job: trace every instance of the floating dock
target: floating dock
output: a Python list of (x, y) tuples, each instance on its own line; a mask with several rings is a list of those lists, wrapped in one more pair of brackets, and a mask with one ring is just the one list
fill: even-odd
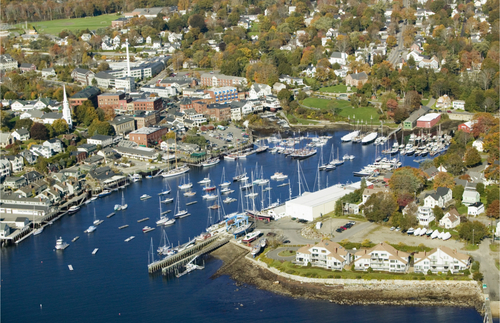
[(131, 236), (123, 241), (128, 242), (131, 240), (135, 238), (135, 236)]
[(138, 223), (143, 222), (149, 220), (149, 217), (147, 217), (142, 219), (141, 219), (137, 221)]
[(129, 227), (129, 225), (125, 225), (118, 227), (118, 229), (123, 229)]
[(111, 213), (105, 217), (109, 218), (115, 215), (115, 212), (114, 212), (112, 213)]
[(191, 204), (196, 204), (197, 202), (198, 201), (194, 201), (186, 203), (186, 206), (193, 205)]
[(97, 226), (103, 223), (105, 221), (102, 220), (100, 220), (93, 225)]
[(77, 236), (71, 240), (73, 241), (71, 242), (74, 242), (79, 239), (79, 236)]

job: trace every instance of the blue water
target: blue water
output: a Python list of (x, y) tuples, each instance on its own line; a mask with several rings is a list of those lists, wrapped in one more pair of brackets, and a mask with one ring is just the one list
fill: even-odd
[[(237, 322), (248, 320), (266, 322), (309, 322), (313, 320), (336, 322), (481, 322), (481, 316), (473, 309), (437, 307), (347, 306), (336, 305), (328, 302), (294, 299), (255, 289), (251, 286), (238, 286), (229, 277), (210, 278), (221, 265), (221, 261), (211, 257), (205, 259), (205, 269), (179, 278), (167, 279), (158, 274), (151, 275), (147, 273), (148, 250), (153, 237), (155, 251), (162, 232), (158, 229), (146, 234), (140, 231), (146, 225), (154, 227), (159, 214), (158, 192), (164, 189), (167, 181), (173, 190), (171, 196), (176, 197), (177, 186), (182, 177), (167, 180), (160, 177), (132, 184), (123, 191), (129, 207), (111, 218), (105, 218), (121, 200), (121, 193), (115, 193), (86, 206), (74, 215), (65, 217), (45, 229), (41, 235), (30, 237), (18, 245), (1, 249), (1, 322), (140, 322), (164, 320), (174, 322)], [(219, 184), (223, 167), (229, 180), (235, 175), (236, 161), (223, 161), (216, 166), (206, 169), (193, 169), (188, 173), (197, 195), (189, 199), (181, 196), (182, 206), (187, 201), (197, 199), (198, 203), (187, 207), (192, 216), (176, 221), (175, 225), (165, 228), (170, 240), (174, 244), (186, 242), (189, 237), (197, 235), (206, 228), (208, 216), (207, 208), (212, 202), (201, 201), (202, 189), (197, 182), (209, 174), (215, 184)], [(332, 143), (338, 146), (341, 158), (346, 152), (357, 157), (331, 172), (320, 172), (321, 187), (332, 184), (359, 181), (351, 174), (375, 159), (374, 145), (340, 144), (339, 138), (346, 132), (336, 132), (333, 139), (324, 148), (325, 159), (329, 158)], [(283, 156), (266, 153), (249, 156), (242, 164), (249, 174), (257, 162), (267, 179), (277, 170), (289, 175), (293, 197), (298, 193), (297, 163)], [(300, 162), (310, 191), (315, 187), (318, 155)], [(277, 188), (277, 181), (272, 181), (272, 201), (288, 199), (288, 187)], [(98, 218), (105, 221), (91, 234), (82, 233), (93, 221), (94, 207)], [(54, 251), (55, 239), (60, 236), (71, 245), (62, 252)], [(236, 211), (240, 200), (236, 184), (231, 184), (238, 202), (224, 206), (226, 213)], [(403, 164), (416, 167), (413, 157), (402, 157)], [(146, 193), (154, 197), (146, 201), (140, 201), (139, 196)], [(128, 243), (123, 240), (132, 235), (137, 237)], [(137, 223), (137, 219), (149, 217), (149, 221)], [(175, 208), (172, 204), (163, 208), (163, 211)], [(123, 224), (130, 224), (128, 228), (117, 230)], [(96, 255), (90, 254), (94, 248), (100, 248)], [(81, 236), (75, 243), (70, 242), (75, 236)], [(74, 267), (74, 272), (67, 269), (70, 264)], [(256, 205), (260, 207), (260, 199), (256, 199)]]

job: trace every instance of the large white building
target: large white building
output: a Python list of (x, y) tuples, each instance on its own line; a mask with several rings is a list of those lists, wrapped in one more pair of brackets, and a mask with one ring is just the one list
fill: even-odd
[(339, 184), (312, 193), (306, 192), (301, 196), (286, 202), (285, 207), (285, 214), (288, 216), (304, 220), (311, 221), (328, 213), (334, 211), (335, 207), (336, 201), (345, 195), (354, 191), (360, 187), (360, 182), (359, 182), (346, 186)]
[(426, 273), (430, 270), (433, 274), (439, 272), (446, 273), (449, 271), (453, 274), (469, 268), (471, 261), (470, 256), (457, 252), (457, 250), (442, 246), (427, 252), (419, 252), (414, 255), (414, 271), (417, 273)]
[(296, 262), (305, 266), (309, 263), (313, 266), (336, 270), (342, 270), (345, 266), (350, 264), (351, 260), (351, 255), (347, 250), (337, 243), (328, 240), (324, 240), (314, 245), (307, 245), (299, 249), (296, 254)]
[(385, 243), (380, 243), (368, 250), (364, 249), (355, 253), (354, 258), (355, 270), (360, 270), (367, 271), (370, 267), (375, 271), (399, 272), (404, 273), (409, 269), (409, 254), (398, 250), (391, 246)]

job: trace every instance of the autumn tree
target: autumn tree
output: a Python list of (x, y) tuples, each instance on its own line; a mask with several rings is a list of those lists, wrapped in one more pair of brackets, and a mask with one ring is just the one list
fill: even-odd
[(479, 153), (475, 147), (471, 147), (469, 148), (468, 148), (465, 154), (465, 166), (468, 167), (472, 167), (477, 165), (481, 163), (481, 157)]
[(67, 124), (66, 120), (65, 120), (61, 118), (53, 122), (52, 127), (53, 127), (56, 134), (63, 134), (67, 132), (69, 128), (68, 124)]
[(497, 199), (490, 203), (490, 204), (487, 209), (486, 214), (489, 218), (490, 217), (497, 219), (500, 217), (500, 201)]
[(452, 189), (454, 188), (455, 184), (453, 175), (450, 174), (446, 172), (439, 172), (434, 178), (433, 183), (433, 187), (435, 191), (438, 187), (446, 187)]
[(410, 167), (403, 167), (394, 171), (394, 172), (389, 181), (389, 185), (392, 190), (397, 194), (408, 193), (413, 194), (419, 192), (423, 187), (426, 181), (426, 174), (422, 170)]
[(461, 238), (470, 242), (479, 243), (488, 233), (486, 226), (482, 223), (478, 221), (468, 221), (470, 222), (462, 223), (458, 231)]
[(435, 217), (435, 221), (438, 222), (441, 220), (444, 215), (444, 213), (442, 209), (438, 206), (437, 205), (433, 208), (433, 212)]
[(398, 210), (398, 204), (395, 196), (390, 192), (380, 192), (370, 196), (365, 204), (364, 209), (365, 215), (367, 219), (372, 221), (379, 222), (389, 218), (392, 214)]
[(34, 123), (31, 128), (30, 131), (30, 135), (32, 139), (41, 140), (45, 140), (49, 139), (48, 132), (48, 131), (45, 125), (40, 123)]
[(453, 199), (457, 201), (461, 201), (463, 196), (464, 188), (462, 185), (456, 185), (452, 190), (452, 195)]

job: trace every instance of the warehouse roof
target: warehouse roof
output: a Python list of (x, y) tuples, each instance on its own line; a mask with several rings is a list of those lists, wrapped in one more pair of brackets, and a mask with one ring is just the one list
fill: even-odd
[(430, 113), (423, 116), (416, 120), (419, 121), (431, 121), (435, 119), (440, 116), (440, 113)]
[(335, 185), (316, 192), (311, 193), (307, 192), (293, 200), (286, 202), (288, 204), (299, 204), (303, 206), (314, 207), (339, 199), (345, 195), (350, 193), (357, 189), (355, 188), (357, 187), (339, 185)]

